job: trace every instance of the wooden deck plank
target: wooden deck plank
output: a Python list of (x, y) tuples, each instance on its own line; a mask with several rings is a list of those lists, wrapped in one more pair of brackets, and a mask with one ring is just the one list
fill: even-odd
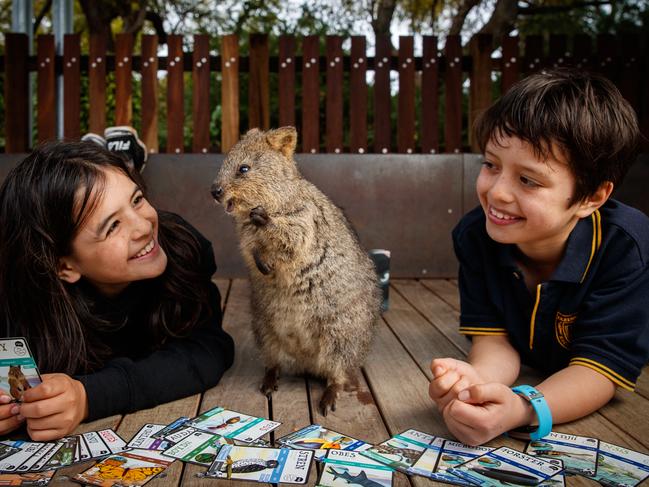
[(442, 279), (424, 279), (419, 281), (422, 285), (430, 290), (450, 306), (457, 311), (460, 311), (460, 301), (457, 281)]

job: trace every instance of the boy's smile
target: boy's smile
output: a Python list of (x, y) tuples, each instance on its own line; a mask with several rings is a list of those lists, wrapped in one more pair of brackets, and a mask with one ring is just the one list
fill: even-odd
[(486, 230), (491, 238), (500, 243), (516, 245), (521, 252), (534, 261), (541, 263), (558, 263), (563, 253), (567, 238), (579, 219), (589, 215), (598, 207), (592, 205), (590, 199), (570, 205), (575, 187), (575, 178), (562, 153), (556, 146), (546, 160), (534, 152), (529, 144), (515, 137), (509, 137), (501, 134), (487, 144), (485, 152), (485, 160), (476, 184), (477, 193), (486, 217)]

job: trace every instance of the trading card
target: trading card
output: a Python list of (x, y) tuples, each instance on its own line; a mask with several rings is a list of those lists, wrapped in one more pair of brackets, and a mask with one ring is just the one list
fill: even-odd
[(313, 450), (297, 450), (285, 448), (267, 448), (243, 446), (223, 445), (219, 451), (216, 459), (208, 469), (206, 476), (228, 479), (253, 481), (268, 483), (282, 483), (305, 484), (308, 479), (313, 454)]
[(331, 449), (351, 451), (362, 451), (371, 447), (372, 445), (361, 440), (356, 439), (328, 429), (318, 424), (312, 424), (278, 439), (277, 441), (279, 445), (296, 449), (305, 449), (314, 450), (315, 460), (320, 461), (325, 457), (327, 450)]
[(393, 471), (391, 468), (361, 455), (360, 452), (344, 450), (331, 449), (326, 451), (326, 457), (322, 460), (324, 467), (316, 485), (318, 487), (348, 487), (352, 484), (356, 484), (364, 487), (391, 487), (392, 483)]
[(104, 487), (121, 486), (141, 486), (166, 469), (174, 461), (163, 457), (158, 451), (137, 449), (109, 456), (83, 472), (79, 473), (71, 479), (76, 482)]
[(64, 443), (60, 442), (57, 442), (52, 449), (48, 450), (32, 467), (32, 471), (37, 471), (42, 470), (56, 453), (63, 447)]
[(36, 472), (10, 473), (0, 474), (0, 486), (23, 486), (27, 487), (46, 486), (55, 474), (55, 470), (48, 470), (50, 471)]
[(153, 436), (162, 429), (165, 428), (165, 425), (153, 424), (145, 424), (134, 436), (127, 445), (129, 448), (144, 449), (162, 451), (168, 449), (171, 445), (171, 443), (163, 439)]
[(3, 443), (0, 443), (0, 460), (9, 456), (19, 451), (19, 448), (14, 447)]
[(79, 435), (75, 435), (78, 439), (77, 448), (77, 452), (79, 457), (79, 461), (85, 461), (91, 459), (91, 454), (87, 444), (82, 434), (77, 434)]
[(501, 487), (505, 484), (528, 486), (535, 486), (544, 482), (563, 471), (562, 461), (556, 459), (548, 460), (536, 457), (505, 447), (502, 447), (470, 460), (463, 464), (448, 469), (449, 472), (465, 480), (483, 487)]
[(184, 428), (186, 424), (191, 419), (188, 417), (179, 417), (171, 423), (165, 426), (160, 430), (152, 434), (152, 437), (161, 439), (165, 439), (165, 436), (179, 429)]
[(599, 444), (598, 439), (555, 432), (551, 432), (549, 435), (539, 440), (530, 441), (525, 451), (528, 454), (548, 459), (555, 458), (562, 460), (567, 474), (576, 474), (584, 476), (593, 476), (596, 474), (597, 462), (597, 455)]
[(0, 389), (4, 391), (11, 397), (13, 402), (20, 402), (23, 392), (41, 383), (41, 378), (35, 361), (24, 338), (8, 338), (4, 339), (0, 339)]
[(108, 455), (111, 451), (102, 439), (98, 432), (87, 432), (82, 435), (88, 449), (90, 453), (90, 458), (96, 458)]
[(189, 422), (190, 425), (198, 429), (248, 443), (252, 442), (273, 430), (281, 425), (281, 423), (225, 409), (220, 406), (206, 412)]
[(182, 426), (175, 430), (171, 432), (164, 437), (165, 442), (166, 441), (171, 445), (175, 444), (193, 434), (197, 429), (193, 427), (189, 426)]
[(434, 479), (439, 481), (459, 484), (460, 485), (472, 485), (470, 482), (463, 480), (448, 472), (448, 468), (453, 468), (488, 452), (493, 451), (493, 448), (481, 446), (476, 447), (465, 445), (459, 442), (450, 440), (444, 440), (437, 464), (434, 469)]
[(72, 436), (70, 437), (66, 437), (60, 440), (61, 448), (51, 458), (45, 466), (44, 469), (56, 469), (71, 465), (74, 461), (74, 456), (76, 449), (76, 445), (79, 440), (77, 437)]
[(608, 487), (632, 487), (640, 484), (649, 477), (649, 455), (645, 454), (612, 444), (601, 441), (599, 445), (598, 466), (596, 475), (591, 477), (602, 485)]
[(23, 472), (27, 471), (38, 470), (38, 468), (36, 468), (36, 464), (44, 458), (51, 458), (51, 455), (47, 455), (53, 450), (58, 449), (58, 443), (43, 443), (41, 447), (19, 466), (16, 470), (18, 472)]
[(193, 434), (182, 440), (163, 452), (163, 455), (182, 460), (182, 461), (207, 466), (209, 467), (214, 461), (221, 446), (227, 444), (233, 445), (233, 440), (218, 435), (196, 430)]
[(126, 447), (126, 443), (116, 432), (109, 428), (97, 432), (105, 444), (109, 449), (111, 453), (118, 453), (124, 451)]
[(406, 473), (410, 473), (410, 469), (414, 466), (427, 449), (430, 447), (435, 437), (431, 435), (411, 429), (404, 432), (400, 433), (378, 445), (374, 446), (367, 450), (361, 452), (361, 454), (379, 462)]
[(46, 443), (22, 441), (15, 441), (11, 446), (18, 448), (20, 450), (1, 460), (0, 461), (0, 471), (12, 472), (17, 470), (21, 464), (22, 464), (30, 458), (40, 449), (46, 444)]

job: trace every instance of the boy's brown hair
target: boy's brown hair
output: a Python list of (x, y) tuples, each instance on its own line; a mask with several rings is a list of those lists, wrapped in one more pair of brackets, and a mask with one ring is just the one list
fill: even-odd
[(552, 154), (553, 146), (557, 147), (565, 157), (577, 182), (571, 204), (578, 202), (595, 193), (602, 183), (610, 180), (616, 188), (622, 181), (637, 154), (639, 139), (639, 131), (635, 112), (612, 82), (602, 76), (573, 69), (561, 68), (536, 73), (516, 83), (510, 90), (479, 117), (474, 127), (476, 139), (483, 153), (489, 140), (497, 144), (500, 136), (516, 137), (530, 144), (537, 155), (545, 159)]

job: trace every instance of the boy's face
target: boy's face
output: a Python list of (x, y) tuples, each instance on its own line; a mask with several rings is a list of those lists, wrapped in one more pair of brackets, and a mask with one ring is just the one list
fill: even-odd
[(486, 216), (486, 230), (491, 238), (500, 243), (517, 245), (520, 251), (529, 257), (555, 258), (561, 256), (567, 238), (579, 219), (591, 214), (596, 208), (584, 201), (569, 205), (575, 186), (575, 179), (561, 151), (557, 150), (546, 161), (536, 155), (530, 145), (515, 137), (500, 136), (497, 141), (491, 140), (486, 146), (484, 162), (476, 184), (479, 199)]

